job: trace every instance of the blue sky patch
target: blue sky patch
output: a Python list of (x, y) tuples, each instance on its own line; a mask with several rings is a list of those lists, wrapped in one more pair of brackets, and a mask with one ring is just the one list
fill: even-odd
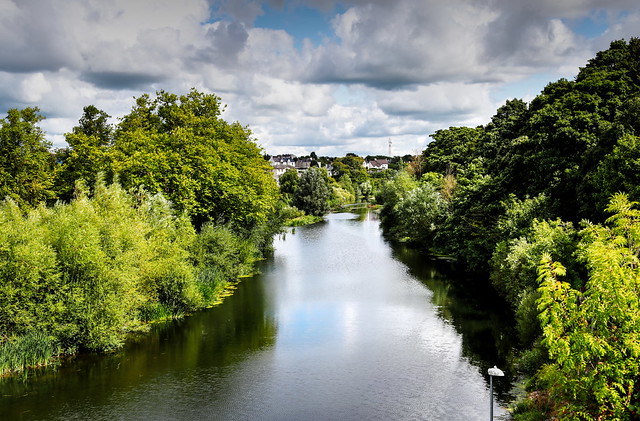
[(602, 10), (592, 12), (589, 16), (578, 19), (566, 19), (562, 21), (574, 32), (579, 35), (583, 36), (588, 39), (593, 39), (602, 35), (608, 28), (608, 24), (607, 13)]
[(310, 39), (313, 43), (317, 45), (321, 44), (323, 39), (334, 37), (331, 25), (331, 20), (337, 12), (323, 12), (319, 10), (300, 5), (294, 6), (285, 6), (282, 10), (274, 9), (265, 4), (263, 7), (264, 15), (258, 16), (254, 24), (255, 27), (270, 29), (284, 30), (294, 38), (296, 48), (300, 49), (304, 38)]

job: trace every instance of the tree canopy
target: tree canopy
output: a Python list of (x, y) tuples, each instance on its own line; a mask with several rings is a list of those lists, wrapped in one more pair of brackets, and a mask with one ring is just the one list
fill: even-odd
[(39, 109), (30, 107), (22, 110), (14, 109), (9, 110), (6, 118), (0, 120), (0, 199), (10, 198), (22, 207), (35, 205), (54, 197), (53, 186), (53, 173), (54, 159), (49, 149), (51, 145), (44, 137), (44, 132), (37, 124), (44, 119), (39, 113)]
[(542, 389), (532, 404), (548, 403), (546, 416), (561, 416), (571, 419), (636, 419), (639, 406), (638, 375), (637, 279), (640, 275), (635, 235), (637, 219), (635, 203), (640, 201), (639, 181), (640, 87), (640, 38), (616, 41), (589, 61), (573, 80), (562, 79), (552, 82), (528, 104), (518, 99), (509, 100), (498, 109), (488, 124), (474, 128), (454, 127), (437, 131), (422, 155), (423, 178), (402, 183), (399, 175), (385, 184), (380, 195), (382, 223), (391, 236), (452, 256), (480, 281), (488, 278), (514, 309), (518, 331), (525, 349), (519, 364), (533, 377), (532, 387)]
[(98, 172), (103, 171), (109, 180), (116, 180), (126, 189), (141, 187), (152, 193), (161, 193), (168, 198), (178, 211), (187, 213), (198, 226), (207, 221), (227, 222), (246, 230), (264, 223), (275, 213), (279, 190), (271, 175), (271, 169), (251, 136), (251, 131), (237, 122), (229, 123), (219, 117), (223, 109), (218, 96), (191, 90), (187, 95), (178, 95), (160, 91), (153, 97), (147, 94), (137, 98), (129, 114), (125, 115), (113, 129), (107, 122), (108, 115), (92, 106), (86, 107), (78, 125), (66, 136), (70, 147), (60, 153), (62, 165), (59, 178), (62, 198), (70, 198), (75, 180), (82, 178), (89, 184), (93, 183)]

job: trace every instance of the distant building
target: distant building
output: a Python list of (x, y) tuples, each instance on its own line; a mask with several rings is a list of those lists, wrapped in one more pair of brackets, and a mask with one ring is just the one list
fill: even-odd
[(295, 163), (295, 167), (299, 175), (300, 174), (301, 174), (307, 170), (311, 167), (312, 160), (310, 159), (298, 159)]
[(287, 169), (292, 168), (291, 166), (281, 164), (277, 164), (273, 165), (272, 163), (272, 169), (273, 177), (277, 180), (285, 173)]
[(272, 166), (281, 165), (292, 167), (292, 168), (295, 167), (295, 155), (289, 154), (284, 154), (282, 155), (276, 155), (271, 157), (269, 161)]
[[(323, 168), (322, 161), (311, 158), (298, 158), (292, 154), (283, 154), (269, 157), (269, 162), (273, 169), (272, 172), (275, 179), (277, 180), (290, 168), (296, 170), (299, 175), (305, 172), (313, 166), (318, 166), (319, 168)], [(329, 176), (333, 176), (333, 168), (330, 160), (324, 167), (328, 171)]]
[(363, 163), (364, 167), (369, 171), (378, 171), (387, 170), (389, 167), (389, 163), (388, 159), (372, 159), (374, 160), (364, 161)]

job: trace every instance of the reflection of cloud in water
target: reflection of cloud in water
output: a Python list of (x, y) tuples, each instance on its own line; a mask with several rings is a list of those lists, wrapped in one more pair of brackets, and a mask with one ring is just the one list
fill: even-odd
[[(377, 221), (338, 214), (319, 224), (300, 228), (275, 242), (275, 257), (262, 263), (262, 275), (242, 281), (237, 292), (219, 307), (194, 315), (165, 329), (118, 360), (119, 364), (95, 365), (55, 376), (75, 380), (76, 388), (54, 381), (40, 393), (32, 392), (21, 400), (39, 418), (162, 419), (303, 419), (382, 420), (390, 419), (483, 420), (487, 417), (488, 386), (483, 367), (498, 364), (493, 332), (494, 316), (471, 297), (460, 293), (435, 266), (420, 254), (390, 247), (381, 237)], [(497, 407), (496, 417), (506, 412)], [(66, 404), (60, 409), (60, 396)], [(49, 417), (51, 407), (58, 411)]]

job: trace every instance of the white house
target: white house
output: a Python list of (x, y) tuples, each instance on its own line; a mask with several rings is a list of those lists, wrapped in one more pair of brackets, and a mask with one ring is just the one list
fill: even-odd
[(385, 170), (389, 168), (389, 161), (386, 159), (375, 159), (368, 161), (364, 161), (363, 166), (369, 171), (380, 171)]

